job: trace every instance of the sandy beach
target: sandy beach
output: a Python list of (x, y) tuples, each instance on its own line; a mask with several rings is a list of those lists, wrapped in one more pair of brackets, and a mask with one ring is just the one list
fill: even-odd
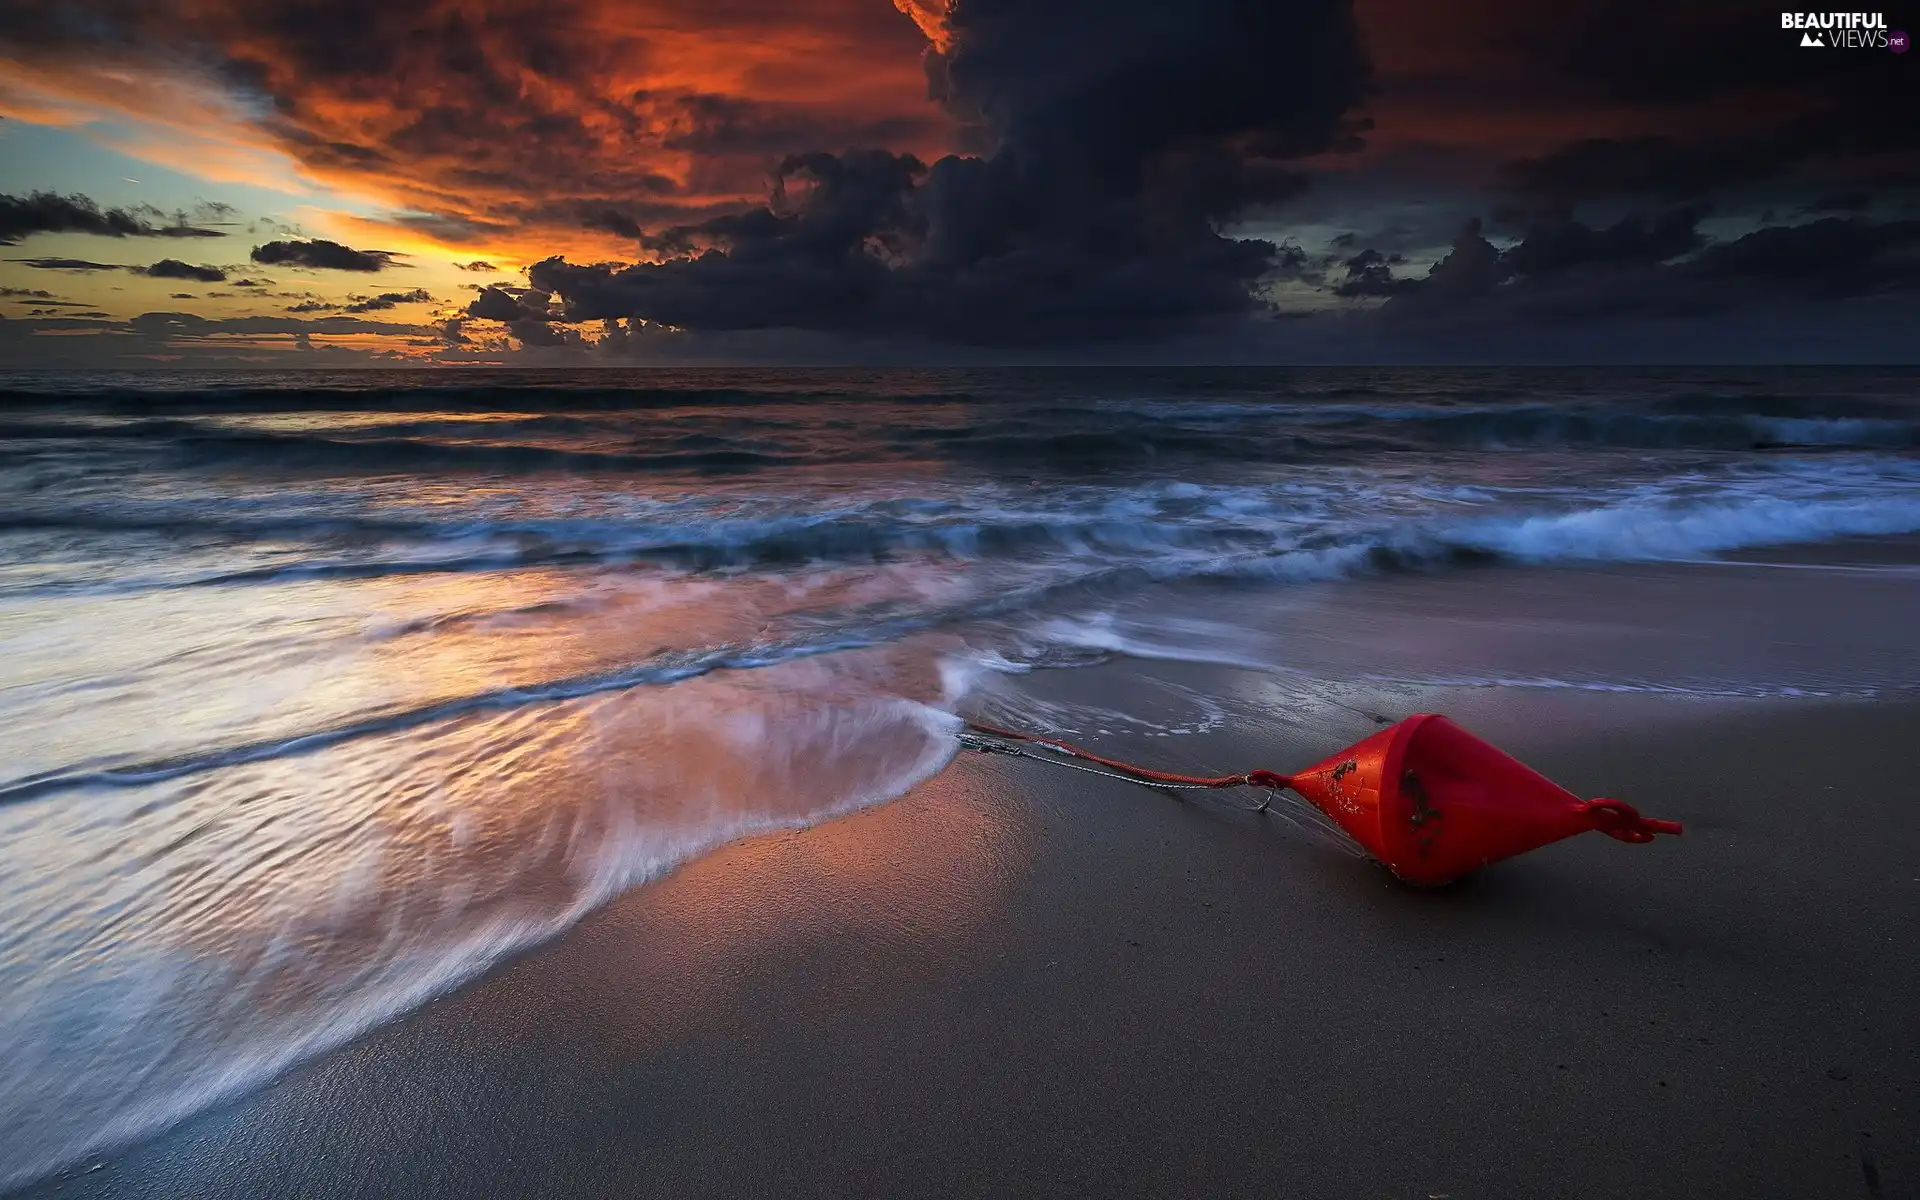
[[(1637, 847), (1585, 835), (1440, 891), (1414, 891), (1299, 825), (1028, 762), (970, 754), (903, 799), (814, 829), (739, 842), (621, 898), (557, 941), (236, 1103), (19, 1193), (24, 1197), (1207, 1195), (1400, 1197), (1908, 1196), (1920, 1186), (1920, 1040), (1914, 1022), (1920, 843), (1909, 751), (1920, 713), (1909, 704), (1797, 703), (1459, 691), (1431, 701), (1580, 793), (1618, 795), (1688, 825), (1685, 838)], [(1360, 714), (1329, 708), (1319, 722), (1225, 728), (1203, 746), (1210, 765), (1300, 764), (1372, 727)], [(1057, 687), (1088, 695), (1138, 685), (1138, 663), (1057, 674)], [(1239, 671), (1152, 665), (1227, 690)]]

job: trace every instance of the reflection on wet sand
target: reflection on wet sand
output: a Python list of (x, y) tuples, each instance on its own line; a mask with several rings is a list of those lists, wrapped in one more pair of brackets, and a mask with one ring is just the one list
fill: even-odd
[(619, 1003), (597, 1004), (576, 1037), (543, 1041), (553, 1053), (579, 1053), (581, 1071), (610, 1056), (655, 1052), (700, 1031), (724, 1034), (769, 979), (781, 979), (782, 1004), (828, 1013), (869, 988), (905, 992), (935, 982), (946, 963), (996, 921), (1036, 852), (1034, 815), (984, 773), (963, 762), (899, 800), (809, 828), (745, 839), (689, 863), (591, 918), (575, 935), (527, 963), (528, 977), (511, 972), (464, 1010), (496, 1034), (496, 1023), (540, 1022), (540, 1007), (512, 1002), (517, 988), (550, 986), (548, 955), (564, 958), (563, 971), (581, 970), (585, 987), (618, 993)]

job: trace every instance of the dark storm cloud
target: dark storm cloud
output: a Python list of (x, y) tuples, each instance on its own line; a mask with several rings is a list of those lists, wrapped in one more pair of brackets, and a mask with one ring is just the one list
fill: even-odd
[(234, 280), (232, 286), (239, 288), (262, 288), (272, 286), (273, 280), (257, 280), (249, 278)]
[(1920, 220), (1874, 223), (1856, 218), (1827, 218), (1806, 224), (1762, 229), (1734, 241), (1709, 247), (1690, 268), (1700, 278), (1739, 287), (1762, 286), (1820, 297), (1848, 297), (1880, 292), (1920, 289)]
[(41, 258), (11, 259), (7, 261), (21, 263), (35, 269), (74, 272), (114, 271), (125, 269), (122, 264), (105, 264), (79, 259), (43, 257)]
[(525, 293), (531, 304), (502, 288), (490, 287), (483, 289), (468, 306), (465, 315), (470, 318), (508, 323), (543, 322), (548, 319), (548, 295), (543, 293)]
[[(653, 231), (621, 225), (667, 261), (624, 267), (544, 261), (530, 270), (530, 283), (561, 298), (571, 320), (630, 318), (699, 332), (789, 328), (857, 334), (910, 334), (966, 343), (1044, 343), (1151, 337), (1257, 310), (1256, 283), (1300, 267), (1275, 244), (1222, 237), (1218, 223), (1294, 194), (1303, 184), (1294, 159), (1354, 144), (1355, 130), (1342, 117), (1364, 92), (1365, 69), (1349, 5), (1338, 0), (1202, 0), (1173, 7), (1155, 0), (976, 0), (953, 10), (945, 48), (927, 54), (932, 95), (995, 147), (987, 158), (947, 157), (927, 166), (912, 156), (879, 150), (791, 155), (781, 162), (767, 206)], [(482, 294), (468, 315), (513, 321), (511, 296)]]
[(423, 288), (404, 292), (391, 292), (368, 296), (350, 296), (345, 304), (335, 303), (315, 297), (307, 297), (300, 303), (288, 306), (286, 312), (295, 313), (337, 312), (353, 314), (390, 310), (403, 303), (431, 303), (435, 298)]
[(226, 272), (218, 267), (203, 265), (195, 266), (176, 259), (165, 259), (144, 268), (128, 268), (134, 272), (157, 278), (181, 279), (209, 283), (223, 282), (227, 277)]
[(1272, 262), (1268, 272), (1270, 277), (1277, 280), (1298, 280), (1318, 283), (1324, 280), (1325, 268), (1331, 262), (1310, 255), (1300, 246), (1284, 242), (1274, 248)]
[[(128, 320), (113, 319), (103, 311), (93, 310), (76, 314), (0, 322), (0, 341), (4, 341), (6, 360), (14, 364), (69, 367), (152, 366), (157, 363), (246, 367), (262, 365), (261, 348), (248, 339), (294, 340), (353, 335), (420, 337), (430, 331), (421, 325), (336, 316), (307, 320), (283, 316), (205, 317), (182, 311), (147, 312)], [(338, 345), (314, 345), (344, 362), (362, 361), (365, 355)]]
[(396, 266), (394, 252), (375, 250), (357, 250), (329, 240), (314, 239), (306, 241), (274, 241), (255, 248), (250, 255), (253, 262), (265, 265), (287, 265), (310, 268), (369, 273)]
[[(1412, 281), (1396, 277), (1393, 268), (1404, 262), (1404, 255), (1386, 254), (1375, 248), (1368, 248), (1342, 262), (1346, 277), (1333, 289), (1337, 295), (1348, 298), (1369, 297), (1390, 297), (1406, 290)], [(1347, 240), (1344, 244), (1351, 245), (1352, 234), (1341, 236)], [(1342, 238), (1335, 238), (1335, 245), (1342, 244)]]
[(12, 287), (0, 287), (0, 297), (15, 298), (53, 299), (53, 293), (40, 289), (31, 289)]
[(104, 312), (63, 313), (49, 309), (30, 312), (29, 317), (39, 319), (11, 321), (6, 324), (11, 336), (27, 336), (35, 332), (52, 332), (61, 333), (111, 330), (118, 327), (116, 323), (110, 321)]
[(1872, 197), (1864, 192), (1851, 192), (1843, 194), (1824, 196), (1800, 207), (1799, 213), (1803, 215), (1827, 213), (1859, 213), (1871, 208), (1873, 204)]
[(557, 347), (583, 344), (579, 331), (556, 326), (536, 317), (527, 317), (509, 324), (509, 331), (525, 345), (539, 347)]
[(1537, 276), (1582, 267), (1612, 264), (1667, 261), (1700, 248), (1705, 243), (1696, 226), (1707, 210), (1692, 206), (1651, 218), (1633, 214), (1608, 227), (1597, 229), (1573, 220), (1546, 220), (1529, 229), (1523, 241), (1505, 253), (1504, 260), (1517, 273)]
[(1619, 318), (1705, 318), (1792, 304), (1811, 305), (1881, 298), (1911, 308), (1920, 295), (1920, 220), (1876, 223), (1856, 218), (1828, 218), (1801, 225), (1761, 228), (1736, 239), (1699, 246), (1694, 211), (1653, 218), (1633, 218), (1602, 230), (1566, 223), (1500, 252), (1483, 235), (1477, 222), (1462, 231), (1449, 254), (1424, 277), (1399, 279), (1384, 314), (1394, 320), (1521, 329), (1536, 324)]
[(618, 237), (637, 240), (643, 236), (643, 229), (635, 219), (611, 208), (581, 213), (580, 223), (584, 228), (611, 233)]
[(106, 271), (121, 271), (156, 278), (186, 280), (209, 283), (223, 282), (227, 277), (226, 271), (219, 267), (204, 264), (194, 265), (175, 259), (164, 259), (147, 266), (124, 264), (108, 264), (65, 258), (8, 259), (36, 269), (83, 273)]
[(130, 332), (151, 336), (267, 335), (278, 334), (372, 333), (405, 336), (417, 333), (421, 326), (340, 316), (308, 320), (271, 316), (250, 316), (226, 318), (208, 318), (182, 312), (148, 312), (125, 322), (123, 327)]
[(0, 245), (12, 245), (29, 236), (42, 233), (77, 233), (111, 237), (223, 237), (225, 233), (185, 224), (183, 218), (170, 225), (155, 225), (150, 217), (164, 215), (153, 209), (101, 209), (92, 199), (79, 194), (65, 196), (43, 191), (21, 196), (0, 193)]
[(173, 293), (168, 297), (172, 299), (189, 300), (199, 298), (195, 294), (189, 293)]
[(341, 311), (351, 314), (389, 310), (403, 303), (429, 303), (435, 298), (424, 289), (414, 289), (406, 292), (389, 292), (371, 296), (350, 297), (350, 302)]
[(459, 270), (478, 273), (493, 273), (499, 270), (493, 263), (482, 260), (476, 260), (466, 263), (454, 264)]
[(1763, 179), (1775, 173), (1790, 157), (1772, 138), (1716, 139), (1707, 144), (1657, 134), (1629, 139), (1582, 138), (1541, 156), (1516, 160), (1501, 166), (1502, 181), (1509, 189), (1561, 211), (1586, 200), (1619, 196), (1643, 196), (1686, 199), (1704, 196), (1724, 187)]

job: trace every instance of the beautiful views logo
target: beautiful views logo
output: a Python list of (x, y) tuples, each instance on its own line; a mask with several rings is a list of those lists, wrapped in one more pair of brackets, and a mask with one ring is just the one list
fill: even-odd
[(1897, 53), (1904, 52), (1909, 42), (1904, 32), (1889, 32), (1884, 13), (1804, 13), (1782, 12), (1782, 29), (1801, 31), (1799, 45), (1804, 48), (1849, 48), (1890, 49)]

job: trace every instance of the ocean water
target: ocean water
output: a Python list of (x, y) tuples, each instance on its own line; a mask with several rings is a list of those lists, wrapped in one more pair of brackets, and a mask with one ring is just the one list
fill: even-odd
[(21, 1182), (162, 1127), (396, 1015), (562, 929), (612, 896), (729, 840), (886, 801), (947, 765), (960, 715), (979, 712), (1083, 736), (1204, 737), (1235, 701), (1177, 689), (1068, 712), (1022, 694), (1021, 678), (1126, 655), (1246, 666), (1306, 699), (1340, 687), (1567, 688), (1816, 703), (1823, 697), (1910, 700), (1920, 682), (1920, 374), (1893, 371), (488, 371), (0, 376), (0, 1045), (0, 1186)]

